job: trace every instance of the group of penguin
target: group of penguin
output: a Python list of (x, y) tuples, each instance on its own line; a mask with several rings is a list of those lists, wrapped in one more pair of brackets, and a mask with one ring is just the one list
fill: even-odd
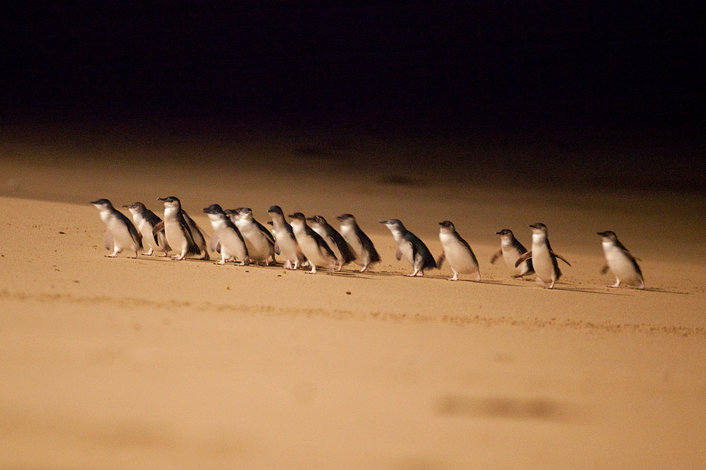
[[(210, 221), (214, 233), (207, 242), (202, 231), (182, 207), (178, 197), (171, 196), (157, 198), (164, 203), (164, 221), (139, 201), (123, 207), (130, 211), (134, 224), (105, 198), (90, 202), (99, 210), (101, 219), (106, 225), (106, 248), (113, 251), (107, 257), (114, 257), (124, 250), (134, 252), (135, 259), (144, 242), (145, 255), (161, 252), (165, 256), (174, 251), (173, 259), (182, 260), (190, 254), (209, 260), (209, 250), (220, 254), (219, 265), (231, 260), (243, 266), (251, 262), (267, 265), (276, 262), (275, 254), (284, 258), (284, 268), (295, 270), (301, 267), (310, 267), (308, 273), (315, 274), (319, 266), (333, 272), (352, 262), (358, 264), (364, 273), (372, 263), (380, 262), (380, 257), (369, 237), (360, 229), (353, 214), (344, 214), (337, 217), (340, 222), (340, 233), (321, 216), (306, 217), (301, 211), (290, 214), (288, 223), (280, 206), (274, 205), (269, 208), (271, 231), (254, 219), (251, 208), (224, 209), (217, 203), (203, 209)], [(459, 274), (471, 274), (480, 282), (479, 263), (470, 246), (456, 231), (453, 223), (447, 220), (440, 222), (439, 238), (444, 252), (435, 260), (426, 245), (397, 219), (379, 221), (389, 229), (397, 245), (396, 260), (404, 259), (412, 265), (413, 271), (409, 276), (423, 276), (426, 269), (440, 268), (445, 260), (453, 272), (452, 280), (459, 280)], [(502, 257), (514, 278), (535, 274), (538, 281), (551, 290), (561, 275), (558, 259), (571, 266), (566, 259), (552, 250), (544, 223), (531, 224), (532, 244), (529, 251), (517, 240), (509, 228), (498, 231), (502, 248), (491, 258), (491, 263)], [(633, 285), (640, 289), (645, 287), (643, 276), (636, 259), (620, 242), (613, 231), (600, 232), (606, 263), (603, 273), (610, 269), (616, 277), (616, 282), (610, 286), (616, 288), (623, 284)]]

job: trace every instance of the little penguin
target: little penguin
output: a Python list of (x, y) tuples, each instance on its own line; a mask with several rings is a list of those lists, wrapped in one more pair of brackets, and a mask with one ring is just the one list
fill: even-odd
[(552, 289), (556, 281), (560, 278), (562, 274), (558, 266), (557, 258), (563, 260), (567, 265), (571, 266), (567, 260), (553, 251), (550, 244), (547, 236), (548, 232), (546, 225), (540, 222), (530, 225), (532, 232), (532, 249), (518, 258), (515, 263), (516, 268), (525, 260), (532, 259), (534, 270), (538, 280), (547, 288)]
[(298, 244), (291, 225), (286, 220), (280, 206), (274, 204), (269, 208), (268, 213), (272, 219), (270, 222), (273, 227), (273, 235), (276, 245), (276, 249), (278, 249), (280, 254), (285, 257), (284, 269), (296, 270), (305, 259)]
[(596, 233), (602, 237), (602, 246), (607, 264), (602, 270), (603, 275), (609, 268), (616, 277), (616, 283), (608, 287), (618, 288), (622, 282), (630, 284), (636, 284), (638, 289), (644, 289), (645, 285), (641, 269), (637, 262), (636, 258), (632, 255), (628, 249), (623, 246), (613, 231), (605, 231)]
[(125, 249), (134, 252), (134, 258), (138, 257), (138, 250), (142, 248), (142, 242), (139, 233), (131, 221), (123, 214), (114, 208), (111, 202), (108, 199), (103, 198), (89, 202), (99, 210), (101, 220), (106, 224), (105, 243), (106, 249), (114, 251), (106, 257), (115, 257)]
[(337, 263), (336, 256), (320, 235), (307, 225), (305, 215), (299, 211), (289, 215), (292, 220), (291, 225), (296, 239), (302, 252), (311, 266), (311, 270), (306, 273), (315, 274), (317, 266), (328, 268), (330, 273), (333, 273)]
[(155, 250), (162, 253), (166, 257), (170, 248), (166, 241), (166, 236), (164, 230), (154, 233), (154, 227), (163, 222), (156, 214), (149, 209), (141, 202), (135, 202), (128, 205), (122, 206), (128, 209), (132, 215), (136, 227), (139, 231), (145, 244), (149, 246), (149, 251), (142, 253), (147, 256), (151, 256)]
[(396, 252), (396, 259), (399, 260), (404, 256), (406, 260), (413, 265), (414, 272), (408, 276), (413, 277), (418, 276), (420, 277), (424, 275), (424, 269), (432, 269), (437, 267), (434, 259), (427, 247), (421, 240), (412, 233), (408, 231), (400, 220), (396, 219), (381, 220), (380, 223), (386, 225), (391, 232), (398, 245)]
[(275, 241), (273, 236), (268, 229), (254, 219), (250, 208), (242, 207), (233, 210), (235, 224), (239, 229), (245, 240), (251, 260), (264, 262), (266, 266), (269, 266), (270, 260), (275, 261)]
[(355, 255), (350, 247), (343, 237), (328, 223), (324, 217), (317, 215), (306, 219), (311, 223), (311, 228), (322, 237), (336, 257), (337, 261), (337, 271), (341, 270), (343, 266), (351, 262), (355, 259)]
[(340, 232), (344, 239), (352, 249), (355, 255), (355, 263), (362, 266), (360, 272), (365, 272), (369, 265), (380, 261), (380, 257), (369, 237), (361, 230), (356, 221), (355, 217), (351, 214), (346, 213), (336, 217), (340, 222)]
[(225, 213), (219, 204), (213, 204), (202, 210), (207, 214), (209, 218), (220, 248), (221, 260), (218, 264), (223, 265), (228, 260), (233, 259), (238, 260), (241, 266), (249, 263), (249, 258), (247, 248), (243, 237), (239, 230)]
[(439, 238), (443, 248), (443, 254), (437, 259), (437, 265), (440, 269), (445, 258), (448, 262), (454, 274), (450, 280), (454, 281), (458, 280), (459, 273), (475, 273), (475, 280), (480, 282), (481, 278), (477, 259), (470, 246), (457, 232), (454, 225), (451, 221), (446, 220), (439, 223), (440, 227)]
[(208, 254), (204, 237), (199, 228), (181, 207), (180, 200), (174, 196), (170, 196), (157, 198), (164, 203), (164, 219), (162, 223), (155, 226), (154, 234), (164, 229), (168, 245), (178, 253), (172, 258), (178, 260), (182, 260), (189, 254), (197, 255), (201, 254), (204, 260), (210, 259)]
[(495, 233), (500, 236), (501, 245), (501, 249), (493, 255), (490, 261), (493, 265), (501, 255), (504, 261), (511, 272), (513, 277), (522, 277), (534, 273), (531, 259), (522, 262), (519, 266), (515, 267), (515, 263), (520, 256), (527, 252), (526, 248), (515, 238), (513, 232), (509, 229), (503, 229)]

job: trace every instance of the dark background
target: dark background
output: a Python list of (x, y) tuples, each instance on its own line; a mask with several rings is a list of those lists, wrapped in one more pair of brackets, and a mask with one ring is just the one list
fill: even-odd
[[(126, 125), (141, 129), (173, 128), (175, 132), (202, 132), (210, 126), (333, 127), (342, 131), (480, 138), (522, 142), (533, 147), (534, 154), (556, 159), (556, 142), (579, 141), (620, 151), (592, 152), (590, 157), (613, 161), (637, 171), (645, 164), (656, 175), (677, 171), (660, 183), (704, 187), (703, 120), (704, 49), (702, 9), (673, 2), (656, 6), (645, 2), (490, 2), (356, 2), (350, 7), (324, 7), (295, 2), (296, 6), (265, 6), (241, 2), (144, 5), (139, 2), (16, 2), (2, 7), (2, 56), (4, 64), (0, 80), (1, 115), (5, 125)], [(582, 158), (579, 151), (564, 159)]]

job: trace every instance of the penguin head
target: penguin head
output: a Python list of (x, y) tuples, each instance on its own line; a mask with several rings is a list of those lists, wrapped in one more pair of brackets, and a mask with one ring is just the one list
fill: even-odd
[(268, 213), (272, 214), (276, 214), (281, 215), (283, 216), (283, 212), (280, 206), (276, 205), (272, 205), (268, 210)]
[(252, 212), (251, 208), (247, 207), (243, 207), (236, 209), (237, 213), (239, 219), (244, 220), (251, 220), (253, 219)]
[(448, 220), (445, 220), (439, 223), (441, 230), (451, 231), (455, 231), (455, 227), (453, 223), (452, 222)]
[(352, 214), (346, 213), (336, 217), (341, 223), (341, 225), (352, 225), (356, 222), (355, 218)]
[(297, 226), (306, 224), (306, 218), (304, 214), (300, 212), (296, 212), (287, 216), (292, 219), (292, 225), (297, 225)]
[(327, 223), (324, 217), (319, 215), (314, 215), (316, 216), (308, 217), (305, 219), (310, 222), (311, 222), (313, 226), (317, 226), (326, 225)]
[(541, 223), (538, 223), (540, 222), (529, 225), (530, 228), (533, 233), (542, 233), (546, 234), (547, 232), (547, 228), (545, 224)]
[(158, 198), (158, 200), (163, 202), (165, 207), (168, 208), (180, 208), (180, 201), (177, 197), (173, 196), (168, 196), (166, 197), (162, 197)]
[(109, 209), (113, 209), (112, 203), (107, 199), (103, 198), (97, 200), (89, 202), (93, 205), (98, 209), (101, 210)]
[(398, 219), (386, 219), (388, 220), (384, 220), (380, 221), (380, 223), (386, 225), (389, 230), (393, 231), (400, 231), (405, 229), (405, 228), (402, 222)]
[(217, 215), (218, 214), (225, 214), (222, 208), (219, 204), (213, 204), (208, 207), (203, 209), (203, 212), (209, 214)]
[(612, 231), (603, 231), (601, 232), (597, 232), (597, 235), (599, 235), (605, 239), (608, 239), (612, 241), (617, 241), (617, 237), (615, 233)]
[(509, 229), (503, 229), (495, 233), (498, 235), (502, 237), (507, 236), (513, 236), (513, 232)]

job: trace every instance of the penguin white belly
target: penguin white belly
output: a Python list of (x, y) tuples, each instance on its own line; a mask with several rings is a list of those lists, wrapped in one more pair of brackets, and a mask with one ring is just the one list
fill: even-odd
[(441, 237), (446, 259), (455, 272), (462, 273), (472, 273), (476, 271), (476, 267), (468, 250), (464, 245), (457, 240), (442, 235)]
[(239, 228), (245, 240), (250, 258), (256, 260), (266, 260), (270, 255), (270, 245), (265, 235), (253, 224), (248, 224), (243, 226), (243, 228)]
[(291, 238), (288, 231), (284, 228), (281, 232), (281, 236), (279, 230), (277, 230), (275, 237), (277, 243), (281, 253), (284, 258), (294, 262), (297, 258), (297, 245), (296, 241)]
[(406, 240), (399, 243), (398, 249), (402, 256), (406, 260), (411, 264), (414, 265), (413, 252), (412, 244)]
[(159, 245), (155, 242), (155, 238), (152, 232), (154, 227), (146, 220), (144, 219), (139, 223), (138, 228), (142, 236), (143, 242), (147, 244), (150, 249), (156, 250), (160, 249)]
[(119, 251), (126, 249), (133, 250), (137, 249), (137, 245), (131, 236), (126, 225), (113, 216), (108, 222), (107, 226), (113, 237), (115, 248)]
[(549, 251), (544, 243), (539, 244), (533, 244), (532, 251), (532, 261), (536, 275), (544, 282), (551, 282), (555, 277), (554, 265)]
[(181, 252), (185, 252), (188, 248), (188, 241), (183, 232), (180, 225), (177, 221), (172, 221), (168, 222), (166, 220), (164, 225), (167, 242), (175, 251)]
[(632, 262), (621, 249), (611, 244), (607, 246), (604, 244), (604, 251), (607, 263), (614, 275), (622, 282), (628, 283), (638, 281), (641, 279)]
[(521, 255), (517, 249), (513, 247), (509, 247), (507, 248), (503, 247), (502, 249), (503, 257), (504, 261), (510, 270), (514, 275), (523, 275), (529, 271), (528, 261), (523, 261), (519, 266), (515, 267), (515, 264), (517, 260)]
[(363, 266), (369, 263), (369, 255), (364, 251), (363, 246), (358, 237), (356, 236), (353, 228), (348, 226), (341, 226), (341, 234), (346, 242), (347, 242), (353, 251), (356, 256), (355, 263), (359, 265)]
[(299, 245), (304, 255), (309, 261), (317, 266), (327, 267), (331, 264), (331, 260), (323, 254), (321, 249), (314, 238), (307, 236), (299, 240)]
[(245, 260), (247, 256), (246, 247), (244, 243), (239, 238), (236, 233), (228, 229), (223, 229), (216, 232), (221, 244), (221, 250), (223, 250), (225, 258), (235, 257), (237, 259), (241, 261)]

